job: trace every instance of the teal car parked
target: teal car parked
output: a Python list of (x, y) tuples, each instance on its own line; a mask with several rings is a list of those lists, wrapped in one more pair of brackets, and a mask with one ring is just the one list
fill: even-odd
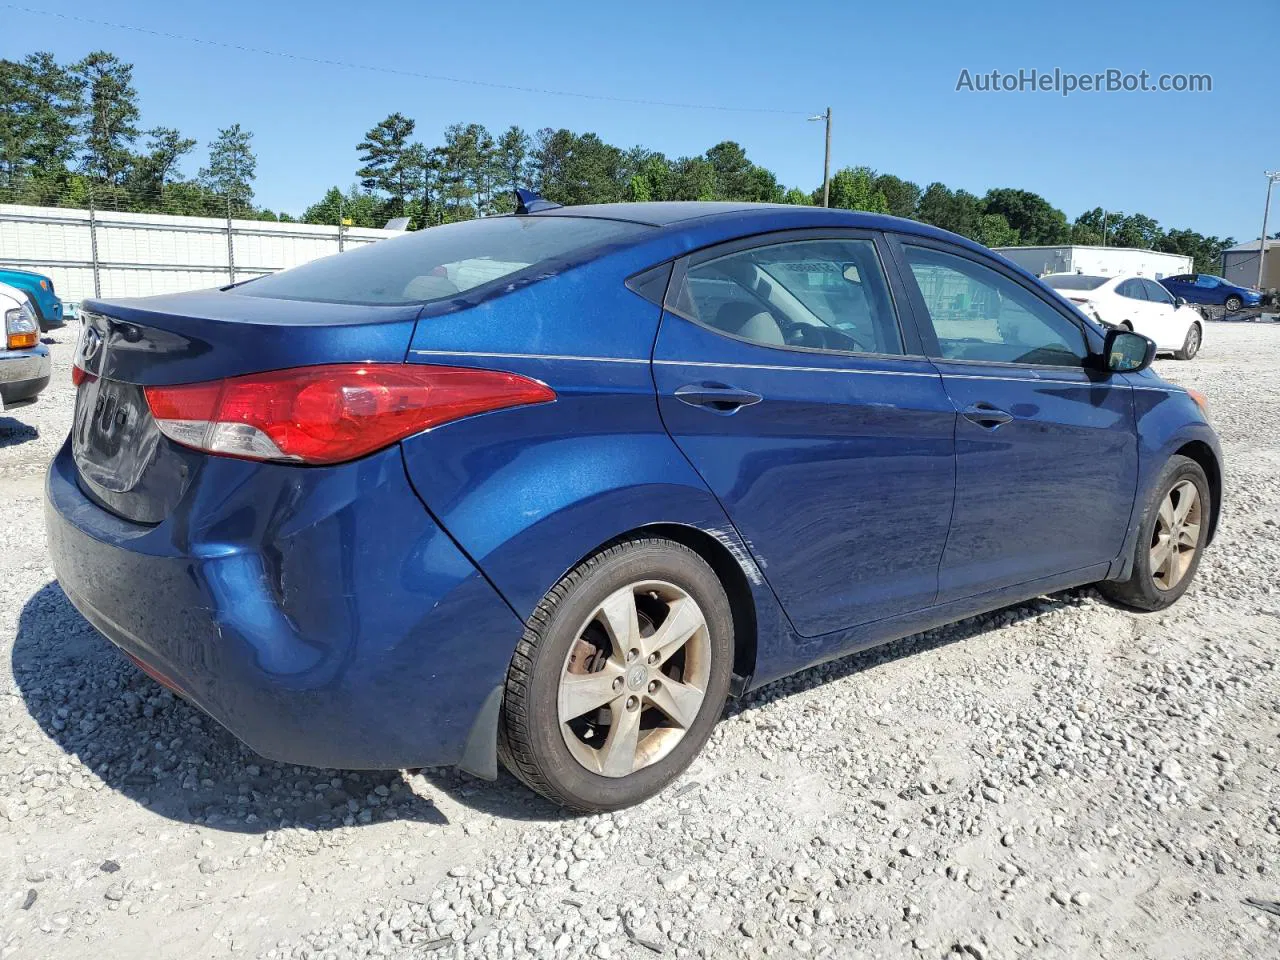
[(0, 269), (0, 282), (13, 286), (27, 293), (35, 309), (41, 331), (46, 332), (64, 325), (64, 307), (55, 292), (52, 280), (47, 276), (27, 271), (12, 269)]

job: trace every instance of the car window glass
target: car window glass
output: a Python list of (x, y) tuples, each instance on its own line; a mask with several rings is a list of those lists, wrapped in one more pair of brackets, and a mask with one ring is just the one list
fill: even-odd
[(1145, 300), (1146, 297), (1140, 283), (1133, 279), (1129, 279), (1121, 283), (1117, 289), (1117, 293), (1125, 297), (1136, 300)]
[(864, 239), (815, 239), (754, 247), (690, 266), (683, 289), (675, 296), (672, 309), (724, 333), (770, 346), (787, 346), (836, 351), (897, 355), (904, 353), (901, 336), (885, 278), (873, 241)]
[(1211, 277), (1203, 275), (1198, 275), (1195, 282), (1197, 287), (1210, 288), (1217, 286), (1217, 281)]
[(413, 304), (448, 298), (538, 265), (570, 262), (606, 245), (625, 243), (653, 231), (653, 227), (628, 222), (561, 216), (495, 216), (431, 227), (316, 260), (231, 287), (230, 292), (236, 295), (323, 302), (370, 304)]
[(1154, 281), (1144, 279), (1142, 283), (1147, 295), (1147, 299), (1153, 302), (1167, 304), (1172, 304), (1172, 299), (1164, 288), (1158, 283)]
[(903, 248), (938, 340), (941, 357), (948, 359), (1069, 366), (1081, 366), (1087, 356), (1082, 330), (1055, 309), (1017, 283), (994, 270), (966, 258), (931, 249), (907, 245)]

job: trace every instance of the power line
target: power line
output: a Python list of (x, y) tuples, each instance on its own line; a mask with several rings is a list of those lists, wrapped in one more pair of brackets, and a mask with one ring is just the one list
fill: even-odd
[(96, 26), (128, 31), (157, 37), (319, 65), (393, 75), (422, 80), (443, 82), (517, 92), (637, 105), (712, 111), (785, 115), (807, 115), (809, 111), (759, 107), (734, 106), (678, 102), (621, 97), (572, 91), (533, 87), (405, 70), (387, 66), (364, 64), (250, 46), (236, 43), (186, 35), (59, 12), (36, 9), (12, 3), (0, 3), (0, 7), (19, 12)]

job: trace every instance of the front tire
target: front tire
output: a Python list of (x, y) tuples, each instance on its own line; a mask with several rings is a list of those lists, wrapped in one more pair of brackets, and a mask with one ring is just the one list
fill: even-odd
[(1224, 303), (1225, 310), (1228, 314), (1240, 311), (1243, 306), (1243, 302), (1241, 298), (1237, 296), (1229, 296)]
[(1185, 593), (1193, 579), (1207, 541), (1212, 512), (1209, 484), (1201, 466), (1186, 456), (1174, 455), (1166, 464), (1141, 517), (1131, 573), (1126, 581), (1105, 581), (1097, 584), (1099, 591), (1108, 599), (1122, 606), (1141, 611), (1157, 611), (1169, 607)]
[(708, 739), (723, 710), (728, 695), (733, 659), (733, 616), (726, 592), (710, 566), (693, 550), (669, 540), (650, 538), (620, 542), (598, 553), (570, 572), (545, 596), (530, 618), (507, 673), (500, 727), (500, 758), (517, 779), (552, 801), (581, 812), (594, 813), (630, 806), (655, 795), (683, 772)]
[(1202, 331), (1199, 323), (1193, 322), (1189, 327), (1182, 348), (1174, 354), (1177, 360), (1191, 360), (1198, 354), (1202, 341)]

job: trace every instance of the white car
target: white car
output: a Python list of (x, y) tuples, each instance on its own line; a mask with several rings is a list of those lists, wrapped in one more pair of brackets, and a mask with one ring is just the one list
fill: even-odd
[(48, 348), (39, 342), (40, 334), (37, 318), (26, 292), (0, 282), (0, 315), (3, 319), (3, 337), (0, 341), (0, 411), (34, 400), (49, 382), (51, 365)]
[(1103, 276), (1065, 273), (1042, 276), (1041, 280), (1085, 313), (1105, 324), (1128, 328), (1155, 341), (1160, 352), (1173, 353), (1177, 359), (1188, 360), (1197, 355), (1203, 340), (1203, 320), (1199, 312), (1171, 294), (1155, 280), (1134, 276)]

